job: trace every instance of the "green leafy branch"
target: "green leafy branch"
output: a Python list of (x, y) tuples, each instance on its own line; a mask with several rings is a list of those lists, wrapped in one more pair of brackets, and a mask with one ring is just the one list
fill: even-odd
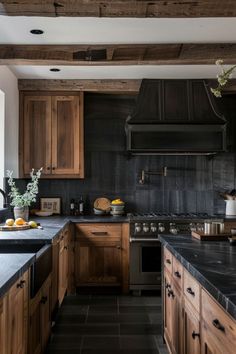
[(218, 86), (215, 88), (211, 88), (211, 92), (216, 96), (214, 97), (222, 97), (222, 90), (232, 76), (232, 74), (236, 67), (236, 65), (235, 65), (231, 67), (227, 70), (224, 69), (223, 64), (223, 60), (219, 59), (216, 61), (216, 65), (220, 66), (221, 70), (221, 74), (218, 74), (217, 76)]

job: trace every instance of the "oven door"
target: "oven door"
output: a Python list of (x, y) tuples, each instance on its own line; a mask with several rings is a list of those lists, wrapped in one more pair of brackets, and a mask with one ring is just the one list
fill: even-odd
[(158, 241), (143, 241), (135, 240), (130, 243), (130, 289), (160, 289), (161, 283), (161, 243)]

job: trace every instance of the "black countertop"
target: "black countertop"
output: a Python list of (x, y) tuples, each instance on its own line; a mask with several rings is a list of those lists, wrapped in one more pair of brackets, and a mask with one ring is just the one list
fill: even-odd
[(167, 247), (171, 252), (197, 280), (224, 308), (230, 315), (236, 319), (236, 246), (231, 245), (228, 241), (200, 241), (191, 237), (191, 235), (180, 235), (176, 236), (168, 235), (161, 235), (160, 239), (163, 245)]
[(29, 254), (0, 254), (0, 265), (1, 263), (0, 272), (0, 297), (2, 297), (10, 288), (24, 273), (30, 266), (34, 261), (35, 257), (35, 254), (31, 254), (27, 253)]

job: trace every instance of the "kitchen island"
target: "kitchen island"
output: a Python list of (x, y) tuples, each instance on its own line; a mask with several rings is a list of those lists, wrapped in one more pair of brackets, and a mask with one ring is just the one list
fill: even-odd
[(193, 238), (189, 235), (164, 235), (160, 236), (163, 247), (163, 288), (164, 336), (170, 353), (198, 354), (203, 353), (234, 353), (234, 349), (236, 344), (236, 247), (231, 245), (228, 241), (200, 241)]

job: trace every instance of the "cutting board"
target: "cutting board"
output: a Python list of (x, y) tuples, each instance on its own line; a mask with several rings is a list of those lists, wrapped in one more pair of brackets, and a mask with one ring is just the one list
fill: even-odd
[(227, 238), (233, 235), (229, 234), (204, 234), (204, 232), (198, 232), (192, 231), (191, 236), (192, 234), (192, 237), (196, 238), (203, 241), (203, 240), (208, 241), (223, 241), (229, 239)]
[(13, 225), (15, 226), (0, 225), (0, 231), (19, 231), (26, 230), (30, 229), (30, 225), (21, 225), (17, 226)]

